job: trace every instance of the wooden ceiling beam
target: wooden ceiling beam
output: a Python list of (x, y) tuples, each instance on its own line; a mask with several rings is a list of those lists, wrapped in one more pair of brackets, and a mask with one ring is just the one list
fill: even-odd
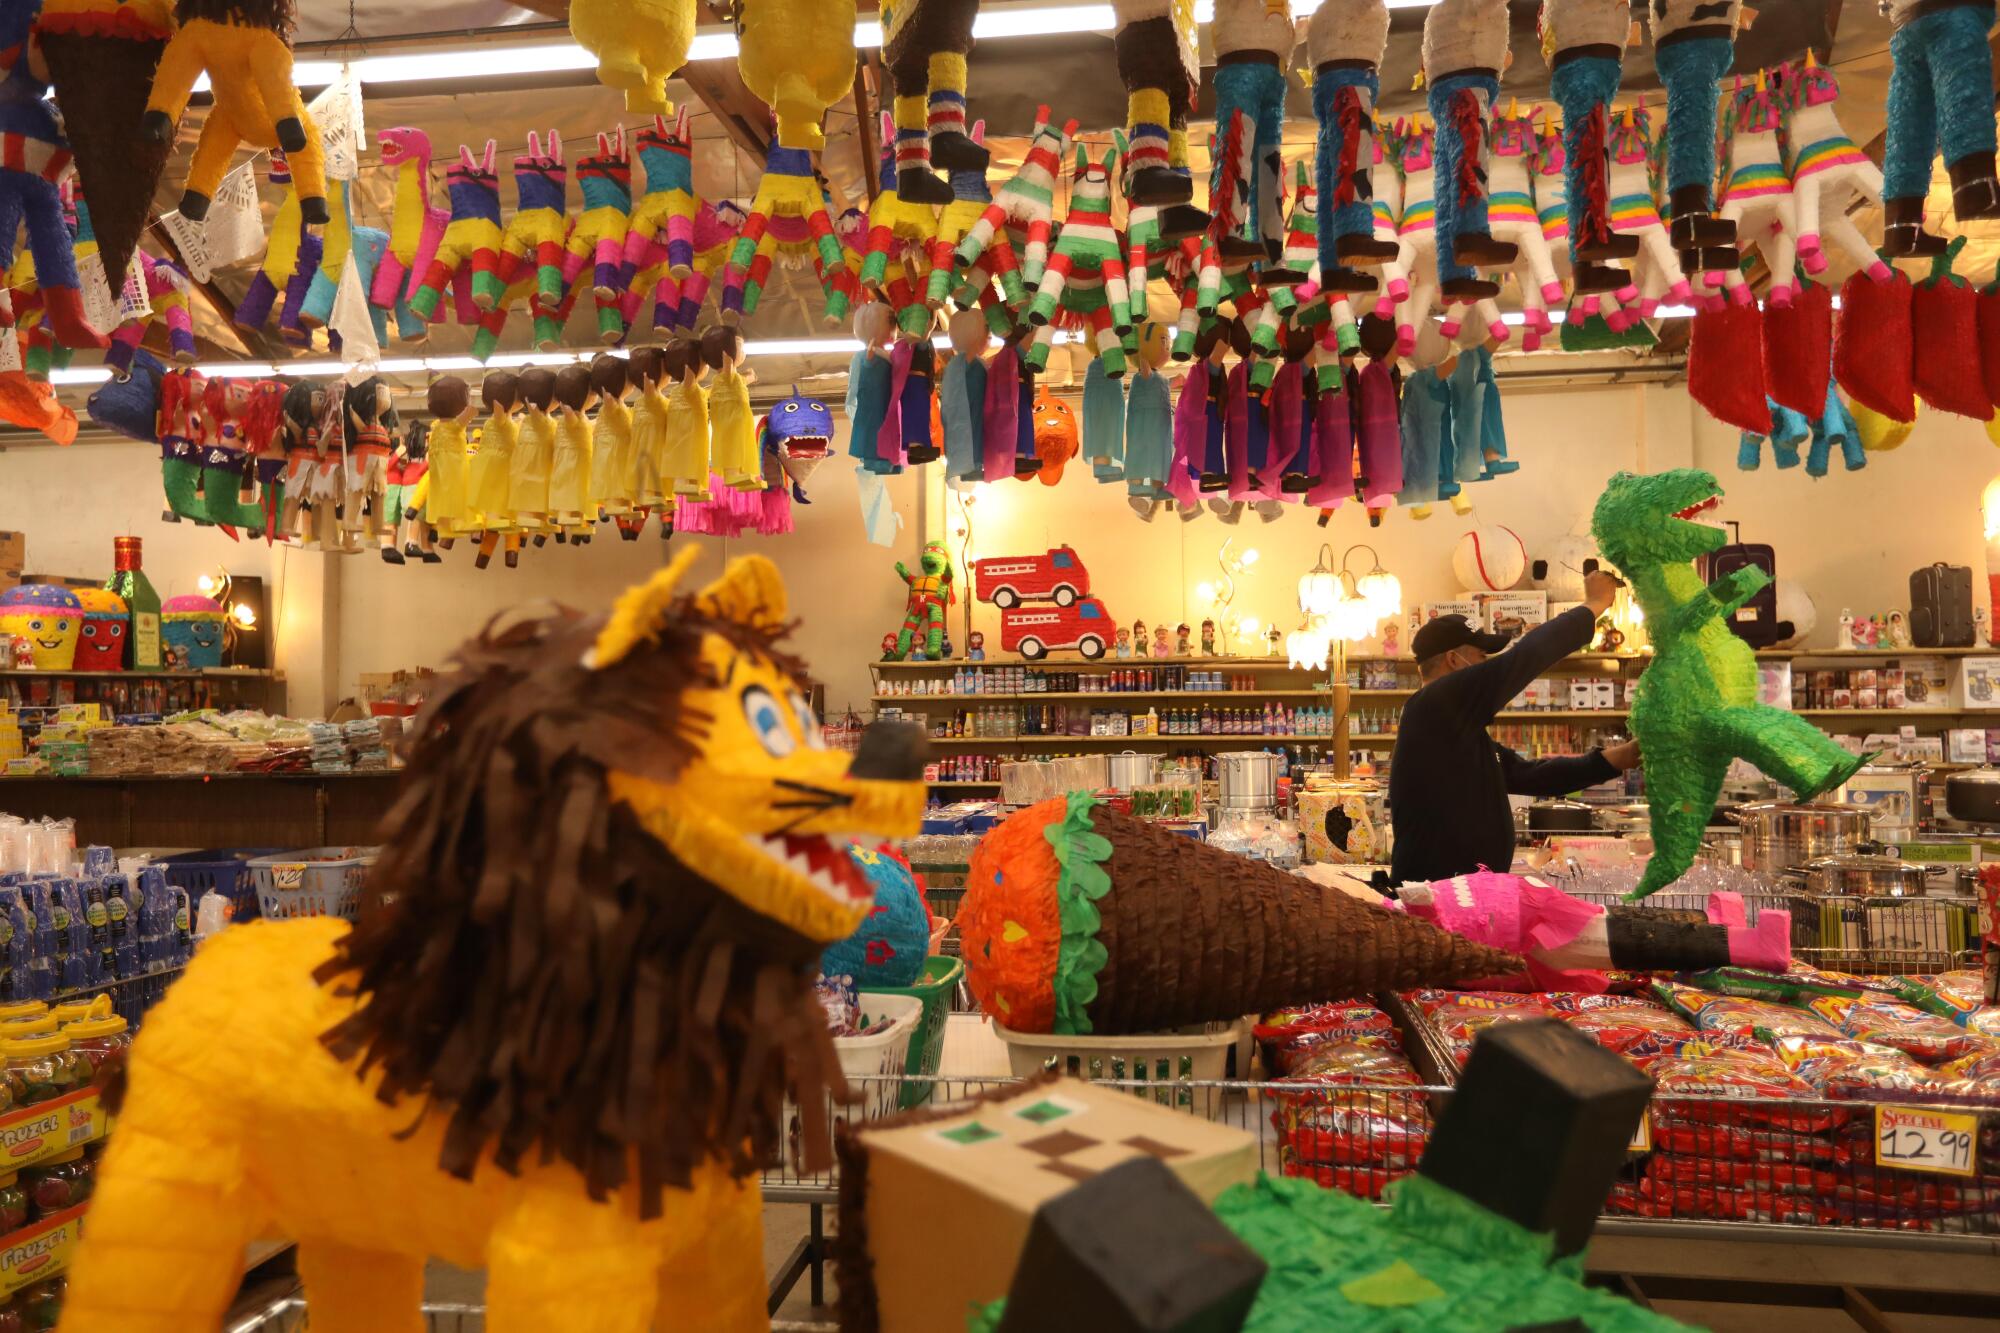
[(569, 0), (511, 0), (518, 7), (549, 18), (566, 22), (568, 18)]
[[(735, 60), (713, 60), (686, 63), (678, 76), (709, 112), (717, 118), (728, 137), (757, 165), (763, 164), (772, 143), (769, 109), (743, 83)], [(702, 23), (732, 23), (727, 7), (716, 0), (697, 0), (698, 17)]]

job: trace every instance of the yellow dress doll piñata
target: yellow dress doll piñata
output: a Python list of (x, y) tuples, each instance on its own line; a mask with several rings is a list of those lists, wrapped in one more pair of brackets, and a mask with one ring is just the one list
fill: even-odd
[(491, 1333), (644, 1333), (653, 1328), (732, 1333), (767, 1328), (758, 1172), (781, 1146), (781, 1104), (797, 1106), (811, 1165), (824, 1164), (827, 1096), (844, 1090), (812, 981), (822, 947), (854, 930), (873, 904), (869, 883), (847, 853), (851, 840), (914, 835), (924, 805), (922, 734), (877, 726), (853, 756), (819, 747), (796, 662), (778, 642), (788, 615), (783, 585), (769, 561), (747, 556), (691, 596), (677, 586), (698, 552), (689, 548), (603, 618), (557, 608), (536, 618), (504, 617), (459, 651), (456, 671), (431, 691), (357, 926), (325, 917), (233, 925), (205, 945), (138, 1034), (62, 1316), (65, 1333), (176, 1333), (217, 1327), (238, 1286), (246, 1243), (266, 1235), (296, 1239), (313, 1333), (416, 1333), (427, 1259), (485, 1271)]

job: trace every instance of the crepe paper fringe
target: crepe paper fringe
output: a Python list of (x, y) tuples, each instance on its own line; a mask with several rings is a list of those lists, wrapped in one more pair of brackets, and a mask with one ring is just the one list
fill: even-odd
[(1451, 119), (1461, 144), (1456, 175), (1459, 206), (1464, 207), (1484, 197), (1486, 190), (1486, 178), (1483, 164), (1485, 124), (1481, 101), (1472, 89), (1466, 88), (1453, 92), (1450, 108)]
[(1859, 271), (1842, 284), (1840, 311), (1834, 335), (1834, 377), (1854, 402), (1896, 422), (1913, 422), (1916, 410), (1913, 369), (1912, 285), (1903, 273), (1893, 270), (1889, 279), (1878, 281)]
[(1984, 422), (1992, 415), (1992, 402), (1985, 389), (1978, 338), (1978, 297), (1966, 280), (1952, 273), (1952, 264), (1967, 239), (1961, 235), (1951, 241), (1945, 253), (1934, 260), (1931, 275), (1913, 289), (1911, 306), (1913, 389), (1931, 407)]
[(1823, 283), (1805, 282), (1800, 296), (1788, 306), (1766, 307), (1762, 352), (1767, 396), (1781, 406), (1808, 416), (1818, 416), (1825, 406), (1832, 362), (1832, 313), (1830, 289)]
[(1701, 312), (1693, 320), (1689, 350), (1688, 385), (1690, 395), (1718, 421), (1767, 436), (1772, 428), (1764, 382), (1761, 313), (1755, 305), (1732, 305)]
[(1096, 903), (1110, 891), (1111, 881), (1102, 864), (1111, 857), (1112, 844), (1093, 829), (1092, 814), (1100, 803), (1087, 792), (1069, 793), (1063, 819), (1049, 824), (1043, 832), (1061, 868), (1057, 886), (1062, 936), (1054, 977), (1055, 1017), (1053, 1032), (1064, 1035), (1086, 1034), (1093, 1030), (1087, 1007), (1097, 998), (1097, 976), (1108, 961), (1105, 946), (1096, 938), (1102, 923)]

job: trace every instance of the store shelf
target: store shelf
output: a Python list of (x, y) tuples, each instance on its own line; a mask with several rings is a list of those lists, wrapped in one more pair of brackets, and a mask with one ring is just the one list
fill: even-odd
[(998, 702), (1109, 702), (1125, 700), (1171, 699), (1176, 700), (1231, 700), (1283, 698), (1319, 699), (1331, 702), (1334, 696), (1330, 690), (1217, 690), (1213, 691), (1135, 691), (927, 694), (875, 694), (871, 699), (878, 704), (904, 705), (913, 703), (933, 705), (984, 704)]
[(0, 672), (0, 680), (9, 677), (39, 677), (120, 680), (154, 680), (231, 679), (262, 680), (281, 679), (283, 674), (269, 669), (224, 667), (192, 670), (126, 671), (54, 670), (27, 668), (11, 668)]
[(122, 847), (175, 847), (367, 845), (378, 841), (378, 823), (397, 797), (399, 771), (338, 774), (267, 774), (247, 773), (64, 777), (29, 774), (0, 778), (0, 800), (9, 812), (25, 818), (76, 819), (77, 844)]
[(1504, 711), (1496, 715), (1497, 719), (1509, 721), (1618, 719), (1628, 717), (1629, 709), (1552, 710), (1520, 710)]
[(1838, 718), (1849, 717), (1930, 718), (1957, 717), (1978, 715), (1992, 710), (1965, 710), (1921, 708), (1871, 709), (1844, 708), (1794, 710), (1801, 716)]
[(1000, 787), (1001, 783), (997, 780), (991, 781), (950, 780), (952, 781), (933, 781), (926, 784), (931, 789), (947, 788), (951, 789), (964, 788), (974, 788), (987, 789)]
[(1379, 697), (1408, 697), (1414, 695), (1417, 691), (1417, 686), (1407, 688), (1377, 688), (1373, 689), (1355, 688), (1350, 688), (1348, 692), (1350, 696), (1356, 698)]
[(1047, 670), (1106, 670), (1177, 666), (1201, 669), (1222, 668), (1279, 670), (1310, 675), (1325, 674), (1292, 666), (1286, 657), (1186, 656), (1117, 658), (1110, 656), (1094, 661), (1048, 658), (1032, 662), (1007, 655), (975, 662), (962, 658), (950, 658), (920, 662), (900, 662), (878, 661), (869, 664), (874, 668), (887, 671), (914, 671), (956, 669), (970, 667), (977, 669), (1016, 668)]
[(930, 737), (934, 745), (947, 748), (967, 745), (1046, 748), (1065, 748), (1090, 745), (1117, 745), (1130, 747), (1139, 742), (1169, 745), (1271, 743), (1330, 744), (1337, 738), (1329, 735), (1264, 734), (1248, 735), (1171, 735), (1156, 735), (1094, 736)]

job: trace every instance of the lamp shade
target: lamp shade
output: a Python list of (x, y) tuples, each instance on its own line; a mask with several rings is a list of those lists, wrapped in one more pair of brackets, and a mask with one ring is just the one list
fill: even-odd
[(1331, 571), (1316, 568), (1300, 578), (1299, 587), (1299, 606), (1302, 613), (1322, 615), (1329, 614), (1337, 602), (1341, 599), (1342, 591), (1338, 575)]
[(1357, 589), (1361, 596), (1369, 601), (1374, 608), (1378, 620), (1401, 615), (1402, 608), (1402, 592), (1399, 579), (1387, 570), (1378, 567), (1358, 580)]

